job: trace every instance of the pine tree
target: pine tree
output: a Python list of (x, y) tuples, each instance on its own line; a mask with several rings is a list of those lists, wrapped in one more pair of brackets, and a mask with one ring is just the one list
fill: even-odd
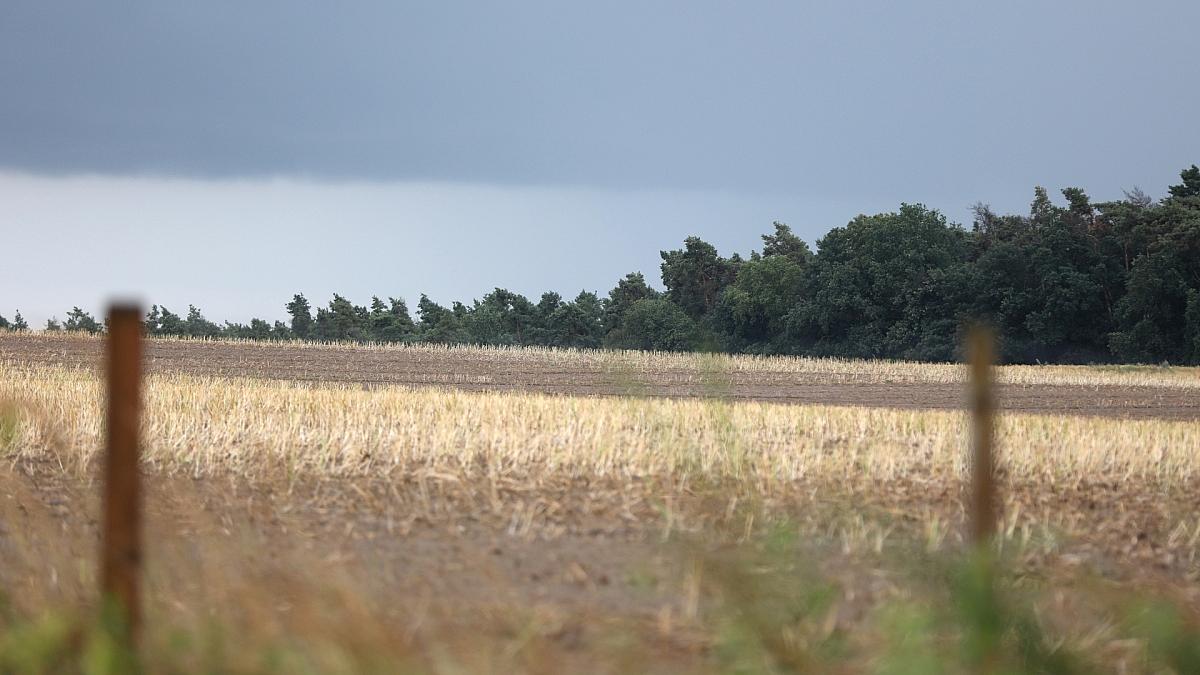
[(740, 258), (735, 257), (730, 259), (721, 258), (714, 246), (694, 236), (686, 238), (684, 250), (660, 251), (662, 280), (667, 289), (668, 298), (695, 319), (709, 312), (717, 301), (721, 291), (734, 280)]
[(366, 307), (355, 306), (347, 298), (335, 293), (327, 308), (318, 308), (317, 317), (314, 323), (315, 335), (318, 339), (328, 341), (360, 341), (366, 339), (370, 320), (370, 314)]
[(1030, 220), (1034, 226), (1041, 226), (1046, 225), (1055, 218), (1056, 209), (1050, 200), (1046, 189), (1041, 186), (1036, 186), (1034, 199), (1031, 204), (1030, 215)]
[(389, 311), (392, 317), (389, 333), (386, 337), (386, 341), (403, 341), (411, 339), (415, 331), (415, 325), (403, 298), (389, 297)]
[(164, 306), (160, 308), (161, 313), (159, 325), (160, 335), (179, 336), (183, 336), (187, 334), (186, 326), (182, 317), (170, 311)]
[(610, 290), (608, 296), (603, 302), (604, 316), (603, 321), (605, 333), (610, 333), (621, 325), (625, 315), (635, 302), (642, 299), (658, 297), (658, 292), (648, 286), (642, 273), (635, 272), (618, 281), (617, 286)]
[(160, 316), (158, 304), (152, 304), (151, 308), (147, 313), (143, 321), (144, 329), (147, 335), (159, 335)]
[(189, 305), (189, 309), (187, 317), (184, 323), (184, 328), (185, 334), (191, 337), (206, 338), (218, 337), (221, 332), (221, 327), (205, 318), (200, 310), (195, 305)]
[(312, 316), (310, 303), (303, 294), (296, 294), (291, 302), (287, 303), (285, 307), (291, 317), (291, 333), (297, 338), (303, 340), (311, 337), (314, 320)]
[(764, 243), (761, 257), (782, 256), (787, 257), (795, 262), (803, 264), (810, 260), (813, 254), (807, 244), (793, 233), (789, 226), (776, 220), (773, 224), (775, 228), (775, 233), (761, 236)]
[(414, 331), (414, 325), (403, 299), (389, 297), (387, 304), (378, 297), (374, 296), (371, 303), (367, 326), (367, 331), (369, 339), (381, 342), (399, 342), (408, 339)]
[(428, 330), (439, 323), (444, 315), (449, 313), (446, 308), (431, 300), (426, 294), (422, 293), (419, 299), (418, 306), (418, 315), (420, 322), (420, 326), (422, 331)]
[(1181, 174), (1182, 184), (1169, 187), (1170, 195), (1175, 198), (1183, 199), (1183, 198), (1200, 196), (1200, 167), (1193, 165), (1191, 167), (1182, 171)]
[(64, 325), (65, 330), (69, 332), (86, 332), (90, 334), (96, 334), (102, 332), (102, 327), (95, 319), (92, 315), (82, 310), (78, 307), (73, 307), (71, 311), (67, 313), (67, 319)]
[(388, 306), (377, 296), (373, 296), (370, 308), (370, 315), (368, 327), (368, 337), (372, 340), (382, 342), (388, 341), (387, 337), (391, 331), (390, 331), (394, 318), (390, 312)]

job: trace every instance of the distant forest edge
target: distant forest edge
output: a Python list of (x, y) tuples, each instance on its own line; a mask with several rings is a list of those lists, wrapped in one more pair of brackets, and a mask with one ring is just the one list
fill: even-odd
[[(696, 237), (686, 238), (682, 249), (661, 252), (661, 278), (665, 293), (649, 287), (641, 273), (628, 274), (604, 297), (585, 290), (571, 300), (549, 291), (536, 302), (500, 287), (471, 303), (442, 306), (421, 294), (414, 321), (403, 298), (374, 299), (365, 307), (338, 295), (316, 311), (301, 293), (285, 305), (291, 322), (213, 323), (193, 306), (182, 316), (155, 304), (144, 320), (149, 335), (281, 340), (448, 343), (779, 354), (941, 361), (957, 360), (964, 326), (985, 321), (997, 328), (1006, 362), (1070, 362), (1200, 363), (1200, 168), (1194, 165), (1180, 173), (1182, 181), (1157, 203), (1136, 188), (1119, 201), (1093, 204), (1079, 187), (1061, 190), (1066, 206), (1053, 204), (1046, 190), (1038, 186), (1028, 215), (999, 215), (980, 203), (970, 230), (948, 222), (941, 213), (918, 204), (902, 204), (898, 212), (859, 216), (819, 239), (816, 254), (782, 222), (763, 238), (763, 250), (723, 258), (713, 246)], [(76, 306), (62, 323), (51, 318), (45, 330), (101, 332), (104, 325)], [(18, 311), (13, 322), (0, 316), (0, 328), (28, 330)]]

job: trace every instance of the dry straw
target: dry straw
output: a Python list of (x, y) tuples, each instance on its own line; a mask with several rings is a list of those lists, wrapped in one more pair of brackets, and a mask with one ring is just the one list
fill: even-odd
[[(766, 489), (800, 479), (861, 480), (961, 477), (967, 465), (967, 420), (961, 413), (697, 400), (571, 397), (522, 393), (468, 392), (449, 389), (387, 387), (367, 391), (355, 385), (320, 385), (169, 374), (148, 377), (145, 392), (145, 461), (165, 470), (196, 473), (233, 472), (250, 477), (287, 472), (321, 476), (392, 476), (415, 472), (535, 479), (540, 476), (657, 477), (691, 480), (733, 480), (754, 483)], [(1200, 422), (1001, 415), (997, 429), (1001, 470), (1012, 480), (1068, 482), (1100, 480), (1149, 479), (1169, 483), (1192, 480), (1200, 467)], [(66, 469), (87, 467), (100, 448), (103, 412), (101, 386), (93, 371), (59, 367), (32, 367), (0, 362), (0, 400), (12, 401), (20, 419), (0, 451), (10, 458), (51, 458)]]

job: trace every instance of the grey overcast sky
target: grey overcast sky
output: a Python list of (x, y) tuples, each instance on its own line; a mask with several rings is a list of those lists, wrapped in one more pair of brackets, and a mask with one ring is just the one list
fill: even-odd
[(1096, 199), (1116, 198), (1135, 185), (1158, 197), (1185, 166), (1200, 161), (1200, 3), (1194, 0), (945, 2), (462, 2), (134, 1), (116, 3), (3, 0), (0, 14), (0, 314), (18, 308), (37, 324), (77, 303), (96, 311), (111, 293), (134, 293), (177, 310), (194, 301), (213, 319), (283, 318), (282, 304), (297, 290), (322, 303), (336, 290), (362, 303), (372, 294), (468, 300), (499, 284), (527, 294), (609, 289), (622, 274), (638, 269), (657, 281), (657, 251), (698, 233), (725, 251), (748, 251), (777, 218), (811, 241), (859, 213), (895, 209), (901, 201), (927, 203), (962, 223), (976, 200), (1010, 212), (1025, 210), (1034, 185), (1084, 187)]

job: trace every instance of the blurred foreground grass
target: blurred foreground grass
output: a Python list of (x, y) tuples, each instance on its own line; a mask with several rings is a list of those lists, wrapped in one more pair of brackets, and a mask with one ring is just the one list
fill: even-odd
[[(839, 578), (842, 562), (824, 560), (794, 528), (781, 526), (740, 545), (713, 548), (685, 537), (665, 544), (682, 562), (680, 579), (670, 580), (684, 596), (680, 615), (590, 624), (588, 640), (574, 640), (562, 622), (515, 608), (506, 616), (489, 615), (487, 628), (455, 624), (396, 638), (359, 625), (332, 632), (317, 629), (264, 639), (252, 638), (254, 627), (214, 618), (198, 624), (178, 625), (160, 619), (146, 626), (137, 655), (124, 649), (119, 614), (111, 609), (62, 608), (35, 615), (22, 614), (0, 594), (0, 673), (373, 673), (552, 672), (765, 673), (987, 673), (1200, 672), (1200, 622), (1181, 605), (1143, 593), (1133, 596), (1087, 576), (1034, 580), (1000, 556), (959, 551), (932, 553), (915, 548), (906, 556), (864, 561), (873, 580)], [(868, 602), (854, 594), (870, 594), (873, 583), (890, 586), (884, 602)]]

